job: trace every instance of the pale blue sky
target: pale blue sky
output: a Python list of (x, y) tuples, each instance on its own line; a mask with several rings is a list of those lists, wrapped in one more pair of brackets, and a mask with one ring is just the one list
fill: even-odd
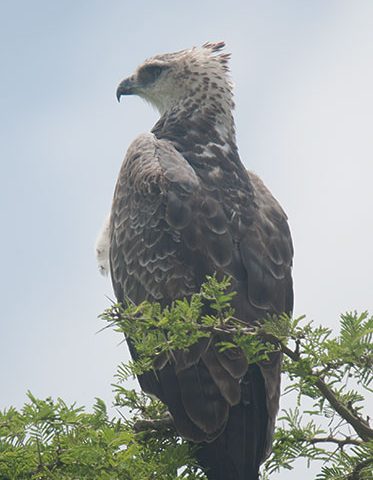
[[(96, 334), (103, 324), (96, 317), (109, 304), (104, 295), (112, 296), (110, 282), (99, 277), (92, 248), (110, 202), (114, 184), (126, 148), (136, 135), (151, 128), (158, 115), (138, 98), (127, 98), (118, 106), (115, 97), (116, 84), (148, 56), (223, 39), (232, 55), (231, 67), (235, 90), (238, 142), (243, 163), (261, 176), (288, 212), (294, 239), (296, 311), (330, 326), (336, 325), (338, 314), (348, 309), (373, 311), (372, 250), (373, 222), (373, 91), (373, 1), (275, 0), (159, 2), (141, 1), (4, 1), (0, 1), (0, 149), (2, 186), (0, 195), (2, 273), (0, 286), (2, 311), (0, 340), (1, 390), (0, 408), (24, 403), (27, 388), (40, 397), (51, 396), (90, 405), (96, 395), (110, 402), (112, 397), (110, 383), (116, 367), (126, 353), (119, 336), (108, 331)], [(299, 478), (296, 473), (282, 478)]]

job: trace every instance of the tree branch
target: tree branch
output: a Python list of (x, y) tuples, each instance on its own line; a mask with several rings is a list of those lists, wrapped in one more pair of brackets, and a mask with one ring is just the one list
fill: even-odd
[(373, 430), (360, 418), (355, 415), (344, 405), (340, 402), (335, 394), (329, 386), (324, 382), (322, 378), (316, 377), (315, 385), (339, 415), (349, 423), (353, 427), (356, 432), (364, 441), (368, 441), (373, 439)]
[[(328, 400), (330, 404), (339, 415), (351, 425), (362, 440), (367, 441), (373, 439), (373, 431), (364, 420), (353, 413), (339, 400), (333, 391), (324, 381), (321, 376), (312, 371), (308, 373), (315, 378), (315, 385), (326, 399)], [(282, 352), (294, 361), (299, 361), (301, 357), (300, 353), (291, 350), (282, 342), (276, 337), (272, 335), (266, 335), (266, 340), (280, 346)]]
[(355, 445), (360, 446), (363, 442), (359, 440), (350, 437), (342, 438), (336, 438), (332, 436), (328, 436), (326, 437), (322, 437), (304, 438), (304, 441), (306, 441), (312, 444), (323, 443), (333, 443), (337, 444), (339, 448), (342, 448), (347, 445)]
[(356, 465), (352, 473), (348, 476), (348, 480), (360, 480), (360, 472), (365, 468), (372, 464), (373, 464), (373, 458), (368, 458), (361, 462)]
[(133, 426), (134, 431), (137, 433), (148, 431), (158, 431), (171, 430), (175, 430), (174, 423), (170, 415), (166, 417), (158, 419), (137, 420)]

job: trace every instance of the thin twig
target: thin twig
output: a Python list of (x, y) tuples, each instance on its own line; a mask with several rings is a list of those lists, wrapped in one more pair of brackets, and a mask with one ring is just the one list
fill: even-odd
[(347, 445), (356, 445), (358, 446), (364, 443), (360, 440), (355, 439), (350, 437), (342, 438), (336, 438), (332, 436), (328, 436), (326, 437), (322, 437), (304, 438), (304, 441), (306, 441), (312, 444), (323, 443), (333, 443), (337, 444), (339, 448), (342, 448)]

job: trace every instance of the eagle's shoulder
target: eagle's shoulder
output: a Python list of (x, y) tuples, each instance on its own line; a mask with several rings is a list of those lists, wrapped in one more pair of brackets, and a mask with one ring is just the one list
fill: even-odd
[(290, 312), (293, 307), (293, 300), (291, 274), (293, 249), (290, 230), (285, 212), (266, 186), (258, 176), (249, 170), (248, 175), (253, 188), (253, 197), (255, 206), (253, 222), (247, 226), (241, 238), (240, 247), (241, 258), (246, 270), (248, 278), (248, 297), (251, 305), (267, 314)]
[(168, 189), (170, 185), (178, 185), (187, 192), (190, 192), (198, 187), (198, 179), (193, 169), (182, 155), (179, 153), (171, 142), (167, 140), (159, 139), (152, 133), (143, 133), (134, 140), (129, 147), (121, 168), (117, 184), (121, 188), (124, 183), (139, 192), (149, 192), (157, 186), (162, 191)]
[(195, 172), (184, 157), (176, 149), (170, 141), (156, 138), (152, 133), (139, 135), (129, 147), (120, 172), (114, 194), (110, 222), (110, 265), (112, 278), (117, 297), (121, 299), (126, 295), (136, 302), (146, 299), (157, 300), (173, 299), (177, 296), (185, 296), (196, 289), (192, 267), (185, 264), (180, 248), (182, 231), (192, 224), (196, 200), (201, 193), (200, 182)]
[(254, 190), (255, 200), (258, 210), (258, 225), (262, 232), (262, 236), (266, 238), (269, 245), (273, 244), (273, 250), (275, 251), (276, 247), (281, 250), (280, 255), (285, 267), (288, 272), (292, 264), (293, 250), (292, 240), (287, 215), (279, 203), (262, 181), (255, 173), (248, 171), (249, 177)]
[(260, 210), (260, 211), (272, 216), (279, 221), (287, 222), (287, 216), (279, 203), (266, 186), (260, 177), (252, 171), (248, 170), (247, 169), (247, 173), (254, 190), (255, 194), (256, 202)]

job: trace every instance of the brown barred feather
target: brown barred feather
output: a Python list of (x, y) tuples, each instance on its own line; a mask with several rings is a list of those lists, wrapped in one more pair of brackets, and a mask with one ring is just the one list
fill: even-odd
[[(128, 296), (135, 304), (145, 300), (160, 302), (164, 306), (179, 298), (188, 297), (197, 291), (208, 275), (231, 275), (233, 288), (237, 293), (233, 302), (237, 317), (251, 325), (269, 315), (292, 311), (293, 297), (291, 270), (293, 249), (286, 215), (259, 178), (245, 169), (239, 157), (235, 139), (231, 85), (226, 73), (229, 55), (220, 53), (225, 42), (205, 43), (202, 48), (158, 56), (146, 61), (144, 65), (167, 65), (167, 70), (156, 80), (145, 86), (134, 75), (120, 84), (119, 94), (132, 94), (133, 90), (156, 105), (163, 114), (150, 133), (140, 135), (130, 146), (120, 172), (114, 195), (110, 224), (110, 260), (112, 281), (117, 299), (122, 302)], [(197, 457), (210, 480), (257, 480), (260, 463), (270, 454), (273, 431), (279, 402), (281, 356), (274, 355), (266, 362), (249, 366), (241, 350), (237, 348), (221, 352), (216, 344), (228, 338), (217, 336), (209, 340), (203, 339), (187, 351), (175, 351), (172, 357), (162, 356), (155, 361), (156, 370), (139, 376), (140, 385), (147, 392), (158, 396), (168, 407), (180, 436), (200, 444)], [(137, 354), (129, 338), (130, 352), (135, 359)]]

